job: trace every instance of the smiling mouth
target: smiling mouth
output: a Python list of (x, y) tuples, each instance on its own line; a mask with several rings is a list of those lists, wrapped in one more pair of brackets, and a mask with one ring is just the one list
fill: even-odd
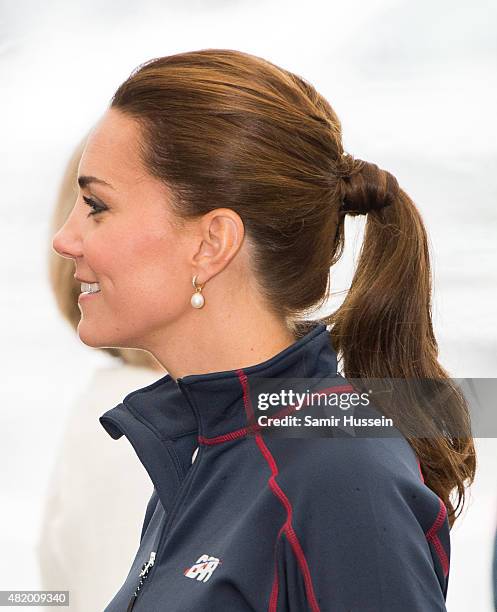
[(83, 283), (85, 282), (81, 283), (81, 292), (84, 293), (96, 293), (100, 291), (100, 287), (98, 282), (92, 283)]

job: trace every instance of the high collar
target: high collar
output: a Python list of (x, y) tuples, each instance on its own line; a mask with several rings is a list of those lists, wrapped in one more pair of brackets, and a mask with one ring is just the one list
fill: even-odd
[(111, 437), (118, 439), (124, 434), (129, 439), (157, 487), (161, 478), (154, 467), (157, 462), (157, 454), (163, 453), (169, 442), (190, 435), (195, 437), (198, 444), (213, 438), (229, 438), (229, 434), (247, 426), (247, 419), (243, 398), (243, 380), (250, 380), (250, 376), (268, 378), (305, 378), (333, 376), (337, 373), (337, 359), (326, 327), (323, 323), (310, 322), (300, 328), (300, 336), (294, 343), (264, 362), (242, 369), (184, 376), (175, 380), (168, 374), (147, 386), (132, 392), (125, 397), (122, 403), (104, 413), (99, 420)]
[(247, 417), (243, 398), (246, 381), (250, 382), (251, 377), (258, 378), (309, 378), (321, 376), (325, 373), (331, 377), (336, 374), (337, 364), (336, 355), (330, 344), (330, 337), (325, 325), (313, 323), (302, 336), (292, 344), (269, 359), (258, 364), (241, 369), (188, 376), (177, 379), (177, 385), (192, 408), (198, 422), (198, 431), (200, 442), (204, 439), (217, 438), (231, 432), (240, 430), (247, 426)]

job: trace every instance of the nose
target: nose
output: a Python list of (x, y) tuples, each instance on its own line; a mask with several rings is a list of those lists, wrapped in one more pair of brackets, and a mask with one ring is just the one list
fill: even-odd
[(62, 257), (74, 259), (82, 255), (81, 240), (77, 229), (77, 225), (70, 219), (74, 216), (71, 214), (63, 225), (55, 234), (52, 241), (52, 247)]

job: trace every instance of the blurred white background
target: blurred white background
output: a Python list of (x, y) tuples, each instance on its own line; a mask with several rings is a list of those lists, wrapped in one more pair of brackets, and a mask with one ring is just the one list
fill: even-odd
[[(34, 549), (47, 482), (70, 406), (98, 368), (112, 359), (82, 344), (58, 314), (47, 280), (48, 222), (65, 165), (75, 146), (104, 111), (115, 89), (139, 63), (156, 56), (204, 48), (232, 48), (262, 56), (305, 77), (328, 99), (342, 120), (345, 150), (391, 171), (420, 208), (430, 236), (434, 273), (434, 322), (442, 363), (454, 377), (495, 377), (497, 369), (497, 274), (496, 139), (497, 77), (497, 5), (493, 2), (368, 0), (298, 2), (293, 0), (154, 0), (107, 2), (87, 0), (15, 1), (0, 4), (1, 128), (1, 277), (2, 398), (0, 590), (40, 588)], [(497, 516), (497, 440), (478, 438), (479, 470), (466, 510), (452, 531), (452, 555), (447, 607), (450, 612), (491, 611), (491, 544)], [(346, 289), (351, 280), (353, 257), (360, 245), (361, 220), (349, 221), (347, 252), (334, 277), (334, 290)]]

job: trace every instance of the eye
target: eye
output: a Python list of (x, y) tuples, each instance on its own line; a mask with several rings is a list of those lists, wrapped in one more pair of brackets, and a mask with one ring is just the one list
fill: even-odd
[(108, 209), (105, 205), (101, 205), (91, 198), (86, 196), (83, 196), (83, 200), (88, 206), (92, 208), (92, 211), (88, 213), (87, 217), (98, 214)]

